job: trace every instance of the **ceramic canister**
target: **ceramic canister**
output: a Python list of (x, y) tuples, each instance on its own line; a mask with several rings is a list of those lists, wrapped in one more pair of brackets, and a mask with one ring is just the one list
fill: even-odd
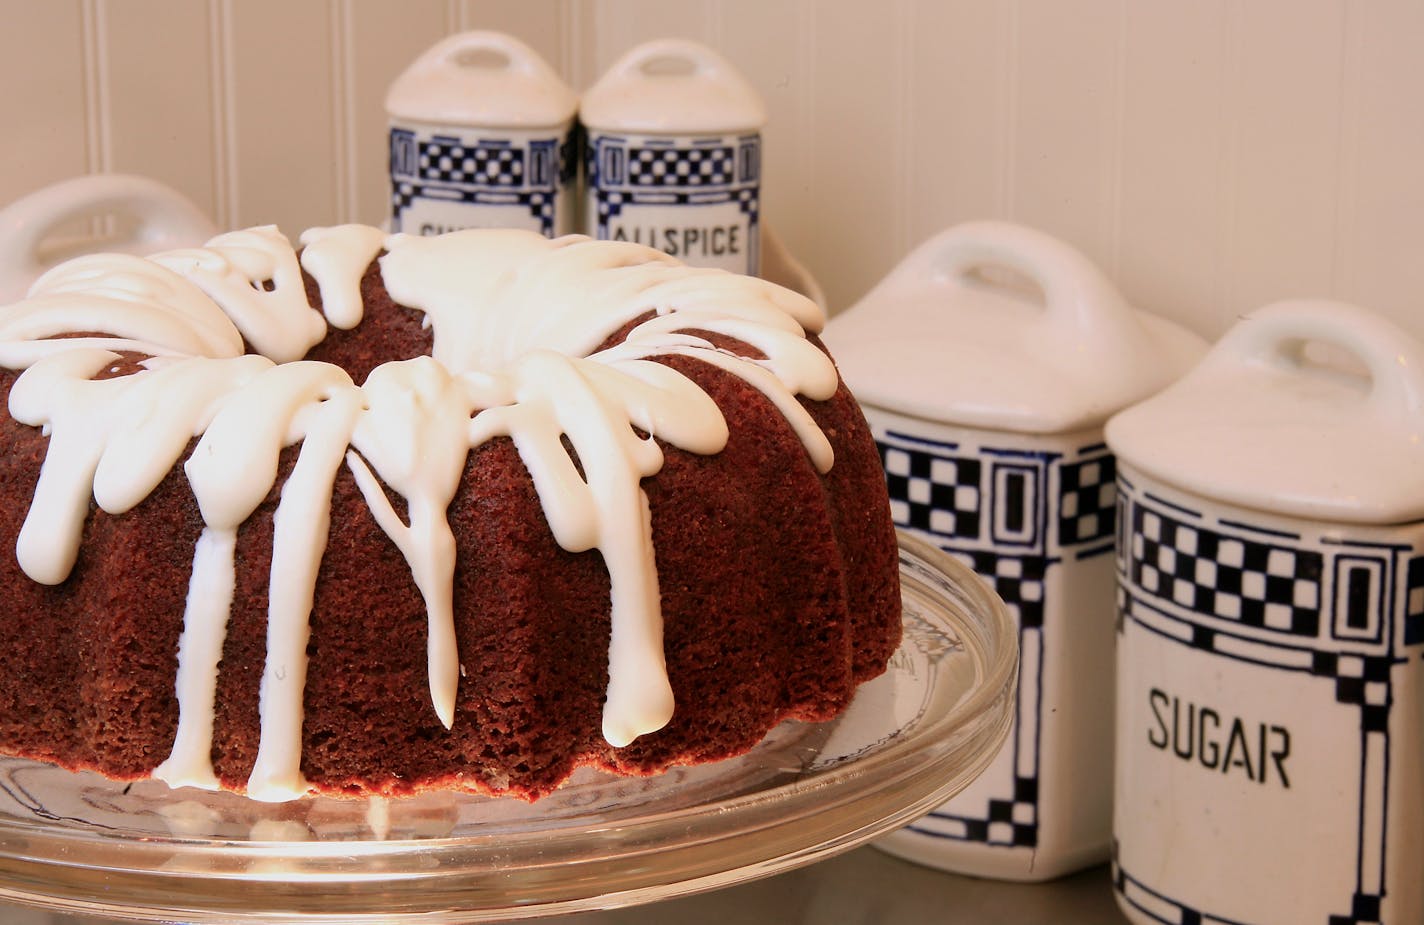
[(572, 91), (532, 48), (506, 34), (475, 30), (446, 38), (417, 58), (390, 86), (385, 102), (390, 124), (391, 231), (429, 235), (471, 227), (506, 227), (533, 230), (552, 237), (575, 229), (573, 182), (577, 171), (573, 122), (577, 101)]
[(623, 57), (583, 96), (579, 117), (587, 132), (585, 232), (596, 238), (633, 241), (658, 248), (688, 263), (757, 276), (760, 269), (759, 211), (760, 203), (761, 139), (759, 131), (766, 119), (764, 104), (754, 88), (726, 61), (710, 49), (691, 41), (666, 39), (641, 44)]
[(1121, 593), (1118, 647), (1114, 878), (1119, 903), (1133, 922), (1228, 922), (1248, 925), (1424, 922), (1424, 881), (1419, 876), (1424, 837), (1424, 721), (1421, 657), (1424, 653), (1424, 345), (1386, 319), (1352, 305), (1305, 301), (1278, 303), (1243, 317), (1193, 371), (1170, 389), (1110, 420), (1106, 437), (1120, 461), (1118, 572)]
[(1113, 664), (1115, 465), (1102, 439), (1102, 423), (1112, 413), (1157, 391), (1190, 366), (1205, 348), (1199, 338), (1167, 322), (1132, 309), (1089, 259), (1056, 238), (1012, 223), (980, 222), (956, 226), (921, 245), (859, 303), (831, 321), (824, 338), (866, 414), (884, 462), (895, 522), (967, 561), (1009, 605), (1020, 631), (1021, 669), (1015, 724), (995, 761), (968, 789), (927, 816), (876, 843), (896, 855), (957, 872), (1015, 880), (1045, 880), (1107, 859), (1110, 847)]

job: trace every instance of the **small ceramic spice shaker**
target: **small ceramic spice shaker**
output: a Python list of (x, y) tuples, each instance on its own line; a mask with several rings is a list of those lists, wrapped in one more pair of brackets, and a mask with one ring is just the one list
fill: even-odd
[(428, 235), (472, 227), (524, 228), (552, 236), (568, 233), (575, 227), (573, 182), (577, 171), (573, 125), (577, 101), (571, 90), (532, 48), (502, 32), (474, 31), (451, 36), (428, 49), (392, 83), (385, 101), (390, 124), (391, 231)]
[(623, 57), (583, 96), (579, 117), (587, 132), (585, 232), (596, 238), (633, 241), (661, 249), (691, 265), (716, 267), (756, 276), (760, 269), (760, 220), (761, 127), (766, 120), (764, 104), (755, 89), (726, 61), (710, 49), (691, 41), (664, 39), (639, 45)]
[(883, 458), (896, 524), (935, 543), (970, 564), (1002, 596), (1020, 625), (1021, 669), (1015, 724), (995, 761), (968, 789), (927, 816), (876, 844), (893, 854), (956, 872), (1014, 880), (1046, 880), (1107, 859), (1110, 848), (1113, 665), (1115, 468), (1101, 432), (1109, 414), (1153, 394), (1190, 366), (1205, 348), (1199, 338), (1161, 319), (1135, 311), (1086, 257), (1055, 238), (1025, 227), (995, 221), (957, 225), (920, 246), (862, 301), (831, 322), (825, 338), (848, 384), (861, 401)]
[[(1118, 575), (1121, 591), (1118, 649), (1115, 889), (1120, 905), (1133, 922), (1228, 922), (1254, 925), (1424, 922), (1424, 881), (1419, 877), (1424, 810), (1424, 420), (1424, 345), (1386, 319), (1353, 305), (1299, 301), (1266, 306), (1235, 324), (1201, 364), (1169, 390), (1109, 421), (1106, 437), (1120, 461)], [(1323, 363), (1308, 345), (1324, 345), (1336, 354)]]

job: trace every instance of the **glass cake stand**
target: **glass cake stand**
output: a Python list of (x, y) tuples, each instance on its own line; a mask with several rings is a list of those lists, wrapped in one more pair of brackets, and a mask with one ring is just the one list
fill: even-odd
[(126, 786), (28, 760), (0, 759), (0, 900), (135, 921), (232, 922), (481, 922), (621, 906), (703, 891), (786, 870), (851, 848), (916, 818), (966, 786), (990, 761), (1009, 728), (1017, 666), (1016, 634), (1004, 606), (968, 569), (932, 547), (902, 535), (900, 550), (906, 638), (883, 676), (861, 687), (845, 715), (824, 724), (784, 723), (744, 757), (640, 779), (582, 771), (561, 789), (535, 804), (447, 793), (392, 800), (309, 799), (266, 805), (231, 794), (169, 788), (154, 780)]

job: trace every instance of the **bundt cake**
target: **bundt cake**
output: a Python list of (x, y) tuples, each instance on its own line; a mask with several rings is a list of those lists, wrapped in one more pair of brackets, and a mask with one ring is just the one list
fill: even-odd
[(26, 300), (0, 310), (0, 381), (10, 409), (0, 422), (0, 549), (0, 669), (0, 751), (129, 780), (148, 777), (279, 801), (308, 793), (397, 795), (440, 787), (537, 799), (584, 765), (632, 775), (742, 754), (783, 719), (826, 720), (845, 708), (857, 684), (882, 671), (900, 636), (897, 554), (879, 460), (861, 414), (815, 335), (823, 319), (809, 300), (760, 280), (691, 267), (639, 245), (478, 229), (425, 239), (352, 225), (306, 231), (298, 251), (273, 227), (222, 234), (200, 250), (80, 257), (43, 275)]

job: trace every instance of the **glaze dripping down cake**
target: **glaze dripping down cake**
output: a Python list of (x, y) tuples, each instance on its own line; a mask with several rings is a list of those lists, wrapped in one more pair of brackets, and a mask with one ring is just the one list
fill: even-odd
[(878, 456), (860, 412), (815, 335), (824, 319), (808, 299), (756, 279), (689, 267), (640, 245), (474, 230), (425, 239), (355, 225), (308, 230), (298, 251), (273, 227), (226, 233), (199, 250), (80, 257), (42, 276), (24, 301), (0, 310), (0, 388), (9, 399), (0, 434), (0, 553), (0, 751), (128, 779), (236, 790), (266, 801), (321, 794), (402, 794), (440, 787), (537, 799), (584, 765), (632, 775), (742, 754), (783, 719), (826, 720), (845, 708), (858, 684), (882, 672), (900, 637), (897, 555)]

